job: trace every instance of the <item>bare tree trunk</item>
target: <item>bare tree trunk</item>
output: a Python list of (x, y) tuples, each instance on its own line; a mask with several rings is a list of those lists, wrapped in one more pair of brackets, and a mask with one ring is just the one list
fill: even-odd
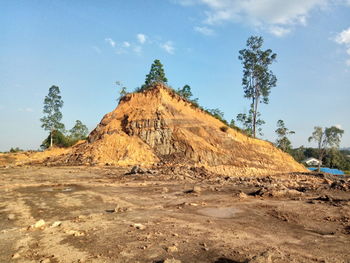
[(323, 150), (320, 151), (319, 159), (318, 168), (318, 172), (320, 172), (321, 164), (323, 158), (324, 152), (323, 154)]
[(256, 138), (256, 129), (257, 115), (258, 111), (257, 113), (258, 103), (259, 97), (255, 97), (254, 99), (253, 106), (253, 137)]
[(50, 149), (52, 147), (53, 143), (53, 137), (52, 136), (53, 130), (51, 130), (50, 135)]
[(253, 111), (252, 126), (252, 134), (255, 139), (256, 135), (256, 119), (255, 104), (255, 97), (253, 97), (253, 104), (252, 102)]

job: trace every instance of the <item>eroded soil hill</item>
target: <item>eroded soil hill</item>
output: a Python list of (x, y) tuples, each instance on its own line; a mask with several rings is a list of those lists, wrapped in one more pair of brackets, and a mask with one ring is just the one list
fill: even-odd
[(144, 92), (129, 94), (123, 99), (115, 110), (105, 115), (101, 122), (90, 134), (87, 141), (76, 146), (62, 158), (51, 158), (50, 162), (55, 162), (59, 164), (85, 164), (120, 165), (153, 165), (157, 163), (174, 164), (187, 164), (206, 167), (210, 171), (221, 174), (242, 176), (247, 175), (262, 175), (276, 173), (304, 172), (305, 168), (296, 162), (292, 157), (276, 148), (269, 142), (251, 138), (234, 129), (223, 130), (224, 124), (182, 98), (169, 89), (160, 84)]

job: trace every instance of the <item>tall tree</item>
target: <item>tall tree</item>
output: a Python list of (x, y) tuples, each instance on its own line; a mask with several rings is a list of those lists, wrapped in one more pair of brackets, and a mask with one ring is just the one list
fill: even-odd
[(76, 122), (73, 128), (69, 131), (70, 133), (70, 138), (75, 141), (83, 139), (87, 139), (86, 138), (88, 134), (88, 130), (87, 126), (83, 124), (80, 120), (76, 120)]
[(41, 127), (48, 131), (50, 131), (50, 147), (52, 147), (53, 143), (52, 137), (53, 133), (55, 130), (63, 132), (64, 130), (64, 124), (60, 122), (62, 118), (62, 114), (60, 110), (63, 106), (63, 101), (61, 96), (60, 93), (59, 87), (54, 85), (50, 87), (48, 95), (45, 97), (43, 111), (44, 115), (40, 120), (42, 123)]
[(146, 79), (144, 84), (142, 85), (141, 90), (142, 91), (143, 91), (152, 86), (153, 84), (158, 83), (165, 84), (167, 83), (167, 79), (164, 72), (163, 66), (160, 61), (161, 60), (156, 59), (151, 66), (151, 68), (149, 74), (146, 75)]
[(278, 120), (277, 123), (277, 128), (275, 131), (278, 137), (276, 141), (276, 146), (285, 152), (290, 152), (291, 150), (291, 143), (288, 137), (287, 136), (295, 133), (296, 132), (292, 131), (285, 127), (285, 124), (283, 120)]
[(319, 160), (318, 171), (320, 171), (321, 162), (322, 162), (324, 156), (329, 148), (339, 148), (340, 141), (342, 136), (344, 132), (345, 131), (334, 126), (327, 128), (327, 126), (324, 130), (322, 127), (316, 126), (315, 128), (314, 126), (314, 131), (310, 137), (308, 139), (309, 142), (314, 141), (316, 142), (318, 146)]
[(239, 58), (242, 62), (243, 66), (243, 74), (242, 83), (244, 91), (244, 97), (251, 100), (251, 110), (252, 114), (251, 119), (252, 125), (252, 134), (255, 138), (259, 112), (258, 109), (259, 103), (263, 102), (268, 105), (271, 88), (276, 86), (277, 78), (269, 68), (269, 67), (276, 59), (276, 54), (270, 49), (263, 51), (261, 48), (263, 44), (263, 37), (251, 36), (246, 43), (247, 48), (239, 51)]

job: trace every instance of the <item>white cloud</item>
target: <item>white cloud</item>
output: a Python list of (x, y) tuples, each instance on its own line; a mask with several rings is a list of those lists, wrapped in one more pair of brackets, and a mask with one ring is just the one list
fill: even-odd
[(109, 38), (105, 38), (105, 41), (111, 45), (113, 47), (117, 46), (116, 45), (116, 43), (113, 39)]
[[(343, 45), (346, 47), (346, 52), (350, 57), (350, 26), (348, 29), (344, 30), (338, 34), (337, 35), (334, 40), (338, 43), (338, 44)], [(350, 66), (350, 59), (349, 57), (346, 61), (346, 65), (349, 66)]]
[(272, 26), (269, 28), (269, 32), (278, 37), (280, 37), (284, 36), (289, 33), (290, 33), (291, 30), (290, 29), (279, 26)]
[(206, 8), (205, 13), (206, 17), (203, 21), (204, 24), (215, 25), (227, 22), (244, 23), (259, 29), (264, 29), (277, 36), (281, 36), (285, 35), (291, 31), (291, 27), (298, 25), (306, 25), (309, 16), (311, 11), (324, 8), (334, 0), (251, 0), (179, 0), (176, 2), (184, 6), (195, 5), (200, 5)]
[(168, 41), (159, 45), (161, 46), (160, 47), (166, 51), (166, 52), (170, 54), (174, 54), (175, 47), (174, 49), (173, 43), (172, 41)]
[(205, 26), (201, 27), (200, 26), (196, 26), (195, 28), (194, 26), (194, 30), (204, 35), (209, 36), (213, 35), (214, 33), (215, 32), (211, 29)]
[(131, 45), (128, 41), (124, 41), (123, 44), (123, 46), (127, 48), (131, 46)]
[(139, 43), (144, 44), (146, 42), (147, 38), (147, 36), (143, 34), (139, 33), (140, 34), (136, 34), (138, 35), (136, 36)]
[(342, 125), (340, 124), (336, 124), (335, 127), (339, 129), (342, 129)]
[(343, 44), (350, 45), (350, 26), (348, 29), (344, 30), (336, 36), (335, 41), (339, 44)]

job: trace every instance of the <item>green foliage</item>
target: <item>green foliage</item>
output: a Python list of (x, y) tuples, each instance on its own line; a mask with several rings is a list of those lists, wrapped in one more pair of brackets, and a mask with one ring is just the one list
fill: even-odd
[[(46, 149), (52, 147), (53, 145), (57, 147), (68, 147), (72, 146), (75, 142), (72, 141), (69, 137), (64, 135), (61, 131), (55, 130), (50, 133), (50, 134), (42, 143), (42, 145), (40, 146), (42, 149)], [(51, 135), (52, 137), (52, 146), (51, 143)]]
[(64, 124), (60, 122), (62, 118), (62, 114), (60, 110), (61, 109), (63, 105), (63, 101), (61, 95), (60, 97), (60, 92), (59, 87), (55, 86), (51, 86), (48, 95), (45, 97), (44, 102), (44, 106), (43, 110), (44, 116), (39, 120), (43, 123), (41, 127), (48, 131), (58, 130), (63, 132), (64, 128)]
[(116, 85), (119, 89), (119, 94), (117, 98), (118, 103), (120, 102), (122, 98), (126, 96), (128, 94), (127, 89), (120, 81), (116, 81), (115, 83)]
[(270, 49), (263, 51), (261, 48), (263, 44), (263, 37), (252, 36), (246, 41), (247, 48), (239, 51), (239, 58), (242, 62), (243, 66), (243, 75), (242, 82), (244, 93), (244, 97), (252, 100), (251, 105), (250, 116), (246, 116), (244, 122), (251, 118), (251, 127), (247, 128), (252, 132), (253, 137), (256, 137), (258, 122), (262, 123), (258, 116), (259, 115), (258, 108), (259, 103), (264, 102), (262, 103), (268, 104), (271, 88), (276, 86), (277, 78), (269, 68), (269, 67), (276, 59), (276, 54)]
[(168, 80), (166, 79), (164, 71), (163, 66), (160, 61), (161, 60), (156, 59), (151, 66), (150, 72), (149, 73), (146, 77), (145, 83), (142, 85), (141, 90), (142, 91), (146, 90), (156, 83), (166, 84)]
[[(244, 113), (239, 113), (236, 118), (236, 119), (240, 124), (241, 122), (241, 127), (242, 131), (249, 136), (253, 136), (253, 128), (254, 130), (253, 121), (253, 109), (251, 108), (248, 114)], [(255, 131), (261, 136), (263, 135), (261, 126), (266, 122), (261, 119), (260, 118), (260, 114), (258, 111), (256, 115), (255, 127)]]
[(215, 118), (219, 120), (227, 126), (229, 125), (227, 121), (224, 118), (224, 114), (220, 109), (216, 108), (214, 109), (205, 109), (205, 113), (206, 112)]
[[(317, 143), (318, 147), (319, 155), (319, 160), (323, 160), (324, 155), (325, 155), (330, 148), (338, 148), (340, 143), (341, 138), (344, 132), (344, 130), (342, 130), (334, 126), (327, 128), (323, 129), (322, 127), (316, 126), (315, 128), (314, 126), (314, 131), (310, 137), (308, 139), (309, 142), (314, 141)], [(319, 163), (318, 171), (320, 171), (320, 165)]]
[(191, 91), (191, 89), (189, 85), (185, 85), (182, 89), (179, 89), (175, 92), (179, 95), (184, 98), (188, 100), (191, 100), (191, 98), (193, 95)]
[(286, 128), (283, 120), (278, 120), (277, 124), (277, 128), (275, 131), (278, 137), (276, 141), (276, 146), (282, 150), (286, 152), (290, 153), (292, 146), (290, 141), (287, 136), (291, 134), (295, 134), (295, 132), (290, 130), (287, 128)]
[(69, 131), (70, 133), (70, 135), (69, 136), (72, 141), (76, 141), (86, 139), (88, 134), (88, 130), (87, 126), (83, 124), (80, 120), (76, 120), (76, 122), (73, 128)]
[(12, 148), (8, 151), (11, 153), (13, 153), (22, 152), (23, 150), (18, 147), (13, 148), (11, 147)]
[[(327, 151), (322, 160), (322, 164), (326, 167), (339, 169), (344, 171), (345, 170), (350, 170), (350, 160), (347, 156), (346, 152), (337, 150), (336, 148), (332, 148)], [(293, 156), (296, 161), (301, 162), (306, 159), (312, 157), (317, 158), (319, 155), (319, 149), (313, 148), (306, 148), (302, 146), (298, 148), (296, 148), (291, 150), (290, 154)]]
[[(65, 128), (63, 123), (61, 123), (62, 115), (61, 111), (60, 110), (63, 106), (63, 101), (61, 95), (60, 97), (60, 92), (59, 87), (55, 86), (51, 86), (48, 95), (45, 97), (44, 102), (44, 106), (43, 111), (44, 115), (40, 120), (42, 123), (41, 127), (48, 131), (50, 131), (51, 135), (55, 130), (63, 132)], [(50, 145), (52, 146), (52, 139)]]

